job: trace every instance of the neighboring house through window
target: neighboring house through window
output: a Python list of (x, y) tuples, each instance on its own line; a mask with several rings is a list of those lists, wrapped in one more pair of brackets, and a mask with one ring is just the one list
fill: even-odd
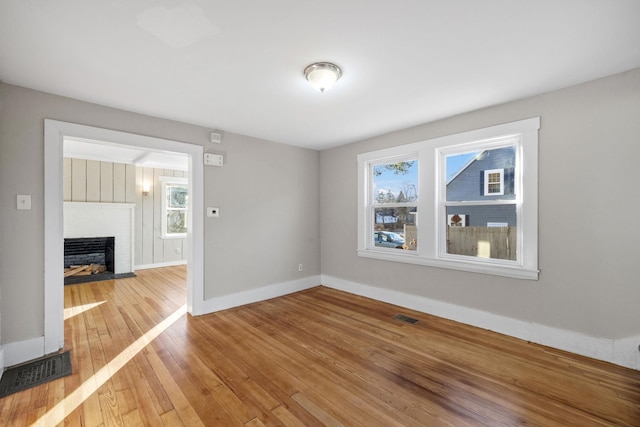
[(534, 118), (358, 155), (359, 179), (358, 228), (358, 255), (365, 257), (528, 279), (537, 279), (537, 153), (539, 118)]
[(188, 188), (188, 183), (187, 178), (161, 176), (160, 180), (162, 187), (162, 229), (161, 234), (162, 238), (185, 238), (187, 235), (187, 228)]

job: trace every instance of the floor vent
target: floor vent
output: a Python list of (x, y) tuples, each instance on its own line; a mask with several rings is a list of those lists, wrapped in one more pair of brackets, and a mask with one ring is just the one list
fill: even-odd
[(7, 369), (3, 374), (0, 383), (0, 398), (27, 389), (71, 374), (72, 372), (69, 352), (64, 352), (42, 358), (35, 361)]
[(413, 318), (400, 314), (397, 315), (393, 317), (395, 318), (393, 319), (398, 320), (406, 323), (415, 324), (416, 324), (420, 321), (417, 319)]

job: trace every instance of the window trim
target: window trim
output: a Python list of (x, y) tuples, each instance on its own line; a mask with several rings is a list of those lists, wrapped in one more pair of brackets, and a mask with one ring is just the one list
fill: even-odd
[[(178, 239), (187, 238), (187, 232), (183, 233), (167, 233), (167, 213), (168, 209), (167, 204), (167, 186), (171, 184), (182, 184), (188, 187), (188, 178), (182, 177), (161, 176), (159, 177), (161, 184), (161, 239)], [(185, 209), (188, 218), (188, 203)]]
[[(522, 194), (523, 194), (521, 185), (523, 180), (521, 170), (522, 148), (522, 138), (520, 134), (511, 134), (467, 143), (459, 145), (439, 147), (435, 148), (439, 162), (439, 169), (443, 179), (439, 181), (444, 184), (438, 188), (438, 197), (437, 212), (446, 215), (446, 209), (450, 206), (482, 206), (515, 205), (517, 219), (521, 219)], [(446, 186), (448, 182), (444, 178), (446, 174), (446, 156), (471, 151), (488, 151), (507, 147), (515, 147), (515, 166), (516, 176), (514, 180), (514, 199), (488, 198), (484, 200), (446, 201), (447, 190)], [(517, 261), (494, 259), (488, 259), (447, 253), (446, 248), (447, 230), (441, 216), (436, 216), (438, 243), (437, 253), (439, 258), (445, 259), (465, 261), (484, 264), (506, 266), (523, 265), (522, 255), (524, 251), (523, 243), (525, 239), (522, 227), (517, 227), (516, 252), (519, 256)], [(502, 194), (491, 194), (491, 196), (504, 195), (504, 174), (502, 174)], [(492, 169), (491, 171), (500, 170), (504, 172), (504, 169)]]
[[(518, 121), (374, 151), (358, 154), (358, 240), (357, 253), (359, 257), (414, 264), (531, 280), (538, 280), (538, 131), (540, 127), (540, 117), (535, 117)], [(518, 221), (518, 260), (514, 261), (471, 257), (441, 253), (443, 234), (446, 230), (447, 215), (442, 197), (446, 197), (446, 183), (445, 154), (473, 149), (474, 145), (482, 144), (487, 147), (510, 145), (512, 140), (517, 140), (516, 174), (522, 178), (516, 179), (514, 190), (517, 199), (516, 210)], [(369, 190), (373, 184), (369, 166), (408, 157), (413, 156), (418, 159), (418, 205), (419, 219), (417, 252), (377, 247), (373, 245), (371, 217), (368, 213)], [(504, 203), (514, 204), (514, 200), (505, 200)]]

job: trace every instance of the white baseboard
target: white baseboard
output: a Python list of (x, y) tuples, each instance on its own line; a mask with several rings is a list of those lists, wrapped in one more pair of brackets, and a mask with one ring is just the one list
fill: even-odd
[(187, 264), (187, 260), (179, 260), (177, 261), (165, 262), (161, 263), (153, 264), (138, 265), (134, 266), (134, 271), (148, 269), (165, 267), (181, 265), (185, 265)]
[(4, 346), (0, 346), (0, 380), (2, 377), (2, 373), (3, 375), (5, 367), (4, 354)]
[(215, 298), (204, 301), (204, 314), (210, 313), (269, 299), (311, 288), (321, 284), (321, 276), (312, 276), (287, 282), (269, 285), (255, 289)]
[(612, 363), (622, 366), (629, 367), (640, 371), (640, 335), (616, 340), (614, 342), (613, 360)]
[(322, 282), (325, 286), (430, 314), (533, 342), (634, 369), (640, 370), (640, 354), (638, 347), (640, 336), (632, 337), (616, 340), (594, 337), (572, 331), (555, 328), (544, 325), (511, 318), (475, 309), (404, 293), (370, 286), (322, 274)]
[(44, 347), (44, 337), (35, 338), (18, 342), (8, 343), (3, 346), (3, 367), (8, 367), (19, 364), (45, 356)]

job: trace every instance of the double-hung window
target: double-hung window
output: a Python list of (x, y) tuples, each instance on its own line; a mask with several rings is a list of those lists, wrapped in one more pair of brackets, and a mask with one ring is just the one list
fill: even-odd
[(526, 279), (537, 279), (537, 161), (539, 117), (362, 154), (358, 155), (359, 180), (358, 223), (358, 254), (363, 257), (418, 264)]
[(371, 246), (415, 251), (417, 247), (417, 234), (418, 172), (418, 163), (416, 154), (410, 154), (398, 157), (386, 158), (371, 162), (368, 171), (368, 178), (371, 183), (368, 196), (368, 219), (372, 222), (368, 228), (373, 229)]
[(187, 237), (188, 201), (188, 187), (187, 178), (161, 176), (160, 179), (162, 187), (162, 218), (161, 222), (162, 226), (161, 235), (162, 238), (183, 238)]

